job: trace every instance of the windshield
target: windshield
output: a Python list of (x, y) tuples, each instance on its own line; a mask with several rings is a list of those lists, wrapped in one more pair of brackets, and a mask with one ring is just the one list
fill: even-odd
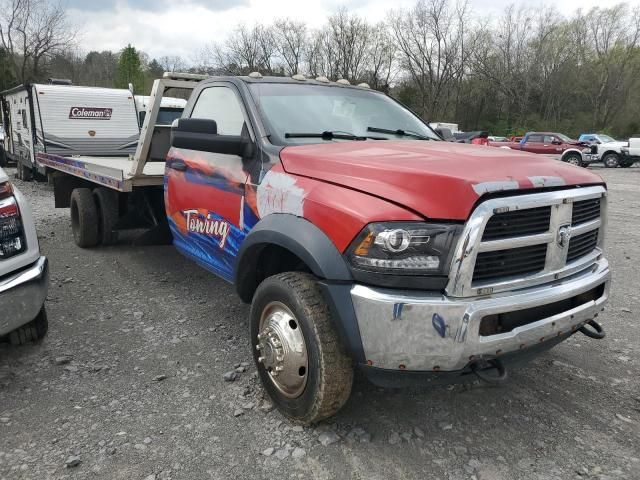
[(574, 142), (574, 140), (573, 140), (567, 136), (562, 134), (556, 134), (557, 137), (563, 142), (567, 143)]
[(606, 143), (615, 142), (615, 140), (611, 137), (607, 135), (599, 135), (598, 138), (602, 143)]
[[(374, 91), (361, 89), (315, 85), (272, 83), (251, 83), (249, 87), (261, 113), (270, 130), (272, 144), (321, 143), (327, 141), (336, 141), (335, 136), (306, 137), (291, 135), (330, 132), (369, 138), (420, 141), (420, 136), (439, 141), (438, 136), (420, 119), (401, 105), (385, 95)], [(393, 132), (383, 132), (379, 130), (390, 130)], [(402, 133), (396, 133), (400, 129)]]

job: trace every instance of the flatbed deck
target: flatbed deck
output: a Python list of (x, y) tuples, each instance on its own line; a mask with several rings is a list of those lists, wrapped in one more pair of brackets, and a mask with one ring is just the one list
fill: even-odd
[(132, 157), (105, 157), (81, 156), (67, 157), (43, 153), (37, 153), (37, 161), (44, 166), (120, 191), (129, 193), (135, 186), (146, 186), (163, 185), (164, 167), (164, 162), (147, 162), (141, 174), (137, 175), (133, 174), (135, 163)]

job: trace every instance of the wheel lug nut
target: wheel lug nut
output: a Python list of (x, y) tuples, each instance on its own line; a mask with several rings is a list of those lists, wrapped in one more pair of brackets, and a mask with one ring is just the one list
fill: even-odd
[(258, 350), (258, 351), (262, 349), (260, 348), (262, 348), (260, 344), (257, 344), (256, 346), (256, 350)]
[(276, 358), (277, 361), (279, 362), (283, 361), (284, 357), (282, 355), (278, 355)]
[(284, 370), (284, 367), (282, 366), (276, 366), (275, 369), (276, 372), (279, 372)]
[(262, 340), (264, 339), (264, 335), (262, 333), (258, 333), (257, 338), (259, 339), (257, 340)]
[(264, 357), (260, 356), (259, 358), (258, 356), (258, 361), (259, 363), (263, 363), (265, 359)]

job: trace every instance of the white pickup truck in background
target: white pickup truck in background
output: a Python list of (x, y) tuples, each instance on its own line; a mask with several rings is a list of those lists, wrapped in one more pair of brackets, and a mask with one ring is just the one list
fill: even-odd
[(34, 221), (29, 204), (19, 190), (10, 183), (7, 175), (0, 167), (0, 338), (8, 337), (10, 343), (17, 345), (38, 340), (45, 336), (48, 328), (47, 316), (44, 304), (47, 293), (49, 280), (48, 262), (45, 256), (41, 256)]

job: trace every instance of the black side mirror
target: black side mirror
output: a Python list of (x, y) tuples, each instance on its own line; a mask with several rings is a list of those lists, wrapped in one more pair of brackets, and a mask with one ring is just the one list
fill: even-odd
[(444, 127), (439, 127), (434, 130), (441, 136), (442, 140), (449, 141), (454, 141), (455, 139), (451, 130), (451, 129)]
[(217, 130), (217, 124), (214, 120), (206, 119), (182, 118), (174, 121), (171, 128), (171, 145), (172, 147), (223, 154), (236, 155), (246, 158), (252, 155), (253, 147), (249, 135), (218, 135)]

